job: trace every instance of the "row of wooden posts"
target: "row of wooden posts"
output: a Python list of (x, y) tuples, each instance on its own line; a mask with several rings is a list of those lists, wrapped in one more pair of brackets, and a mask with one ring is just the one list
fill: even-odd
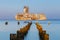
[(25, 27), (21, 28), (19, 29), (21, 30), (17, 30), (17, 34), (10, 34), (10, 40), (24, 40), (24, 37), (27, 35), (28, 31), (29, 30), (32, 23), (28, 23)]
[[(32, 23), (31, 21), (30, 23), (28, 23), (25, 27), (21, 28), (19, 29), (21, 30), (17, 30), (17, 34), (10, 34), (10, 40), (24, 40), (24, 38), (27, 34), (29, 30)], [(49, 40), (49, 35), (45, 33), (47, 32), (44, 30), (42, 30), (42, 26), (37, 23), (36, 22), (36, 26), (39, 32), (39, 34), (40, 40)]]
[(41, 25), (38, 23), (36, 23), (36, 26), (39, 32), (39, 34), (40, 40), (49, 40), (49, 34), (46, 33), (46, 30), (43, 30)]

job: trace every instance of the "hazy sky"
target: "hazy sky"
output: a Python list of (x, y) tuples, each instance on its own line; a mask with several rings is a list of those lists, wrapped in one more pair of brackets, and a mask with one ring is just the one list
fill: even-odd
[(15, 17), (16, 13), (21, 12), (23, 12), (23, 8), (25, 5), (29, 7), (29, 11), (32, 13), (44, 13), (47, 17), (49, 19), (60, 19), (60, 0), (0, 0), (0, 19), (14, 19), (14, 15)]

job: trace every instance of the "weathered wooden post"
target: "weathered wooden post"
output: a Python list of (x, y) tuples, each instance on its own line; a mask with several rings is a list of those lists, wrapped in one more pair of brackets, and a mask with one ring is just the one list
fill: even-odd
[(49, 40), (49, 36), (50, 35), (46, 34), (46, 30), (43, 30), (41, 25), (38, 24), (40, 23), (36, 23), (36, 26), (39, 32), (39, 34), (40, 40)]

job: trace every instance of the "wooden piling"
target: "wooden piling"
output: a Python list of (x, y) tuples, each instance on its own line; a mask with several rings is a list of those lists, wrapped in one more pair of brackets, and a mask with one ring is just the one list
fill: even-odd
[(50, 35), (46, 34), (46, 30), (43, 30), (41, 25), (38, 23), (36, 23), (36, 26), (39, 32), (39, 36), (40, 40), (49, 40), (49, 36)]
[(24, 40), (24, 36), (26, 36), (28, 32), (28, 30), (29, 30), (32, 23), (28, 23), (25, 27), (21, 28), (19, 29), (21, 30), (17, 30), (17, 34), (10, 34), (10, 40)]

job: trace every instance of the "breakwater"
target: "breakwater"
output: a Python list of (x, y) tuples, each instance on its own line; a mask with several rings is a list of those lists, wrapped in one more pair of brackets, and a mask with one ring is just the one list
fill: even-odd
[(10, 40), (24, 40), (24, 37), (27, 35), (28, 31), (29, 30), (32, 23), (28, 23), (25, 27), (21, 28), (19, 29), (21, 30), (17, 30), (17, 34), (12, 34), (11, 32), (10, 36)]
[(46, 30), (43, 30), (42, 26), (38, 23), (36, 23), (36, 28), (38, 29), (39, 33), (40, 40), (49, 40), (49, 34), (46, 33)]
[[(10, 40), (24, 40), (24, 38), (28, 33), (29, 30), (32, 23), (33, 22), (29, 22), (27, 25), (22, 28), (21, 27), (19, 31), (18, 29), (16, 34), (12, 34), (11, 32), (10, 36)], [(49, 40), (49, 34), (46, 33), (46, 30), (43, 30), (42, 26), (38, 23), (34, 23), (36, 24), (36, 28), (38, 29), (39, 35), (40, 40)]]

